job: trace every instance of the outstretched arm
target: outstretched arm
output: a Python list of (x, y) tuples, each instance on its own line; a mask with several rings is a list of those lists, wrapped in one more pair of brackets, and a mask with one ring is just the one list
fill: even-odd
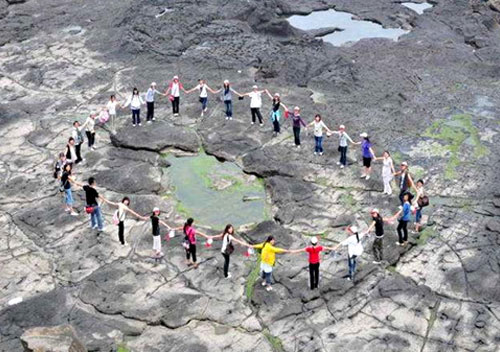
[(307, 249), (305, 248), (300, 248), (302, 249), (289, 250), (289, 253), (292, 254), (300, 253), (305, 251)]
[(216, 94), (220, 91), (216, 91), (211, 88), (207, 85), (206, 86), (207, 90), (214, 94)]
[(266, 93), (268, 97), (269, 97), (272, 101), (273, 97), (267, 89), (266, 89), (260, 93), (265, 92)]
[(148, 218), (141, 215), (131, 209), (127, 207), (128, 208), (125, 208), (126, 211), (138, 218), (142, 220), (147, 220)]
[(243, 96), (243, 95), (239, 93), (235, 90), (232, 88), (230, 88), (231, 91), (237, 95), (241, 97)]
[(172, 230), (172, 228), (166, 223), (162, 220), (159, 221), (160, 223), (161, 224), (166, 227), (168, 228), (166, 229)]

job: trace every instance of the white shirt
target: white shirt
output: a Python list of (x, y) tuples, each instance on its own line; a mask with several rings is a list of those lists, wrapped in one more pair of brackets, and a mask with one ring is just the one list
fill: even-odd
[(392, 167), (393, 163), (392, 158), (388, 157), (387, 160), (385, 157), (383, 161), (383, 166), (382, 173), (383, 177), (392, 179), (393, 175), (392, 171)]
[(86, 129), (88, 131), (92, 133), (96, 132), (95, 131), (94, 129), (95, 127), (95, 119), (88, 117), (85, 123)]
[(259, 92), (251, 92), (249, 95), (250, 99), (251, 97), (250, 107), (253, 108), (260, 108), (262, 105), (261, 93)]
[(208, 97), (207, 86), (206, 84), (200, 85), (202, 84), (200, 84), (196, 86), (196, 90), (197, 88), (200, 92), (199, 98), (204, 98)]
[(171, 91), (171, 95), (175, 97), (179, 97), (180, 95), (180, 90), (179, 83), (176, 83), (172, 82)]
[(119, 221), (124, 221), (126, 217), (126, 210), (128, 207), (123, 203), (119, 203), (118, 206), (118, 215)]
[(116, 115), (116, 107), (118, 103), (116, 100), (114, 101), (109, 101), (107, 104), (107, 108), (110, 115)]
[(229, 243), (230, 242), (232, 241), (234, 237), (232, 235), (228, 234), (223, 237), (223, 238), (221, 250), (222, 253), (225, 253), (227, 247)]
[(142, 98), (138, 95), (133, 95), (129, 97), (125, 105), (124, 105), (125, 107), (129, 105), (130, 105), (132, 110), (139, 110), (141, 106), (141, 104), (144, 104), (144, 102)]
[(326, 126), (322, 120), (318, 122), (316, 121), (314, 121), (314, 136), (317, 137), (322, 137), (323, 133), (323, 129), (326, 129)]
[(73, 163), (77, 162), (75, 161), (77, 160), (75, 147), (69, 144), (66, 146), (68, 146), (70, 155), (69, 162)]
[(344, 131), (344, 132), (339, 131), (335, 131), (332, 133), (337, 133), (339, 136), (339, 146), (344, 147), (348, 146), (347, 141), (353, 142), (349, 135)]
[(80, 137), (84, 138), (83, 137), (81, 134), (81, 128), (73, 127), (72, 134), (73, 139), (75, 140), (75, 145), (82, 144), (83, 140)]
[(352, 234), (354, 235), (350, 235), (347, 239), (342, 242), (341, 243), (342, 246), (347, 246), (348, 251), (348, 255), (349, 257), (356, 256), (360, 256), (363, 252), (363, 246), (361, 242), (361, 238), (359, 234), (358, 236), (360, 237), (359, 239), (360, 241), (357, 240), (356, 235)]

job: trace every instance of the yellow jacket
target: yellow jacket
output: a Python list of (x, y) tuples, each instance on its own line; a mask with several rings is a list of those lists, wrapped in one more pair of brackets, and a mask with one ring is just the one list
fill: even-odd
[(275, 254), (278, 253), (283, 253), (285, 250), (274, 246), (267, 242), (262, 243), (257, 245), (254, 245), (253, 248), (258, 249), (262, 249), (261, 258), (262, 262), (271, 266), (274, 266), (275, 262)]

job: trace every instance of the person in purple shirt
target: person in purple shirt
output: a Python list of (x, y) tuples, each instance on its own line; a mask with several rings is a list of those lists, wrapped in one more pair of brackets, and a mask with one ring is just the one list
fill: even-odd
[(363, 138), (361, 145), (363, 161), (364, 173), (362, 173), (361, 178), (366, 178), (366, 180), (370, 180), (371, 167), (371, 163), (372, 159), (376, 158), (375, 154), (372, 148), (372, 145), (366, 132), (363, 133), (359, 136)]
[(300, 139), (301, 125), (306, 128), (307, 128), (305, 121), (301, 118), (300, 113), (300, 107), (296, 106), (292, 115), (291, 116), (291, 120), (293, 128), (294, 138), (295, 144), (298, 149), (300, 149), (301, 145)]

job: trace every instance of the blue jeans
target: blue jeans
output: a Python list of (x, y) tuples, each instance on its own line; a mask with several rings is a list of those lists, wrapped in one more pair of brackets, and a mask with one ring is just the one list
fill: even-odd
[(65, 201), (66, 205), (71, 206), (72, 206), (73, 202), (72, 192), (71, 188), (67, 188), (69, 189), (65, 189)]
[(202, 105), (202, 110), (205, 110), (207, 107), (208, 102), (208, 98), (206, 97), (200, 97), (200, 101)]
[(422, 223), (421, 222), (422, 216), (422, 212), (421, 208), (420, 208), (416, 210), (415, 222), (418, 224)]
[(232, 117), (232, 101), (230, 100), (226, 100), (228, 101), (224, 101), (226, 109), (226, 111), (225, 112), (227, 117)]
[(352, 279), (350, 280), (354, 280), (354, 276), (356, 269), (356, 258), (358, 257), (354, 256), (350, 257), (348, 256), (349, 275), (349, 277)]
[(339, 146), (340, 154), (340, 163), (345, 166), (347, 165), (347, 151), (348, 147), (346, 145), (345, 147)]
[(103, 224), (102, 215), (101, 211), (100, 206), (94, 206), (94, 209), (92, 213), (91, 214), (91, 224), (92, 228), (96, 226), (97, 225), (99, 231), (102, 231), (103, 229)]
[(322, 141), (323, 137), (321, 136), (322, 137), (315, 136), (315, 152), (320, 153), (324, 152), (323, 151), (322, 145)]
[(272, 283), (271, 279), (272, 273), (272, 272), (267, 273), (263, 271), (262, 272), (262, 278), (265, 279), (266, 284), (270, 286)]
[[(137, 124), (141, 123), (140, 116), (140, 109), (132, 109), (132, 120), (134, 125)], [(90, 141), (89, 142), (90, 144)]]

